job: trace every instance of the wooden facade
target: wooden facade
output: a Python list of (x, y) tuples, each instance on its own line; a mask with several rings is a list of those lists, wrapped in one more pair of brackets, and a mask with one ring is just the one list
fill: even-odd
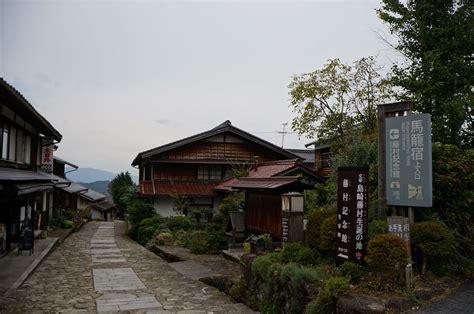
[(150, 197), (157, 210), (166, 216), (173, 214), (173, 206), (172, 199), (178, 196), (187, 198), (189, 206), (211, 207), (215, 210), (223, 196), (214, 190), (215, 186), (232, 176), (232, 167), (253, 167), (262, 162), (276, 160), (297, 158), (297, 156), (271, 143), (267, 142), (233, 126), (229, 120), (211, 130), (171, 143), (138, 154), (131, 165), (138, 167), (140, 192), (142, 196)]

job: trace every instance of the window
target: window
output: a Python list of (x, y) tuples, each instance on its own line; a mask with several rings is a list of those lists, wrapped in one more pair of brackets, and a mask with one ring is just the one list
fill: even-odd
[(25, 138), (24, 153), (24, 161), (25, 163), (30, 164), (31, 162), (31, 136), (25, 134)]
[(12, 127), (11, 127), (10, 131), (10, 135), (9, 152), (9, 158), (7, 158), (11, 161), (15, 161), (16, 159), (16, 128)]
[(223, 170), (222, 166), (218, 165), (199, 165), (198, 168), (197, 180), (221, 180), (223, 176)]
[(329, 168), (331, 165), (331, 154), (330, 152), (326, 152), (321, 154), (321, 164), (323, 168)]
[(8, 126), (4, 125), (4, 126), (1, 133), (2, 141), (1, 150), (1, 158), (3, 159), (7, 159), (8, 157), (9, 138), (9, 131)]
[(17, 145), (16, 143), (17, 153), (16, 158), (18, 162), (23, 162), (24, 160), (24, 135), (22, 130), (18, 128), (17, 133)]

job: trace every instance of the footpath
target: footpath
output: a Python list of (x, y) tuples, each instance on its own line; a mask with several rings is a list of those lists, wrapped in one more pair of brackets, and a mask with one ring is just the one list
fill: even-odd
[(24, 251), (19, 256), (17, 248), (13, 250), (5, 256), (0, 259), (0, 296), (7, 294), (19, 287), (38, 266), (41, 262), (54, 248), (57, 244), (61, 242), (70, 234), (71, 230), (65, 229), (58, 229), (53, 232), (49, 238), (43, 239), (36, 239), (34, 242), (34, 249), (32, 254), (28, 251)]

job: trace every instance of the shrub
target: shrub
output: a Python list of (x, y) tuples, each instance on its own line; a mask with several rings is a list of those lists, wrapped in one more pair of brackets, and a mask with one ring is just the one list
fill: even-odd
[(230, 297), (236, 301), (242, 303), (244, 303), (245, 299), (245, 296), (247, 289), (246, 283), (244, 278), (242, 277), (237, 283), (233, 285), (229, 292)]
[(240, 208), (245, 199), (245, 193), (241, 192), (239, 193), (230, 194), (223, 199), (219, 206), (219, 211), (222, 216), (225, 220), (229, 218), (229, 213), (235, 211), (239, 211)]
[(305, 268), (296, 266), (295, 264), (290, 264), (281, 271), (281, 278), (280, 280), (283, 286), (284, 294), (286, 298), (286, 302), (285, 312), (290, 313), (298, 313), (303, 311), (305, 305), (308, 301), (308, 286), (314, 282), (315, 278), (312, 272)]
[(312, 250), (308, 247), (300, 243), (287, 243), (283, 248), (281, 255), (281, 259), (283, 263), (289, 263), (293, 262), (299, 265), (309, 265), (313, 264), (315, 260), (315, 256)]
[(192, 222), (190, 218), (185, 216), (174, 216), (166, 219), (166, 222), (165, 222), (171, 231), (180, 230), (190, 230), (193, 226)]
[(208, 240), (207, 238), (211, 251), (211, 253), (218, 253), (223, 250), (228, 248), (228, 239), (224, 231), (218, 230), (216, 231), (208, 231)]
[(423, 260), (422, 273), (425, 273), (427, 262), (430, 261), (433, 268), (434, 269), (441, 264), (446, 264), (446, 259), (451, 257), (455, 250), (455, 241), (453, 233), (445, 226), (438, 222), (432, 221), (423, 222), (414, 224), (411, 231), (411, 243), (423, 251)]
[(388, 233), (388, 224), (386, 220), (374, 220), (368, 224), (368, 238), (369, 240), (374, 238), (375, 236), (379, 234), (383, 234)]
[(345, 261), (340, 267), (339, 265), (339, 270), (342, 274), (343, 275), (349, 278), (351, 282), (356, 283), (358, 282), (363, 275), (364, 271), (361, 265), (354, 263), (355, 262)]
[(397, 278), (400, 269), (404, 268), (408, 260), (409, 255), (408, 254), (405, 242), (397, 236), (392, 234), (382, 234), (374, 237), (373, 239), (368, 242), (367, 253), (365, 260), (370, 268), (389, 281)]
[(320, 241), (319, 248), (322, 252), (329, 253), (335, 253), (336, 249), (337, 235), (337, 215), (333, 213), (332, 215), (324, 219), (321, 225), (320, 230)]
[(174, 244), (178, 246), (185, 247), (189, 246), (190, 242), (190, 234), (184, 230), (180, 229), (182, 230), (177, 230), (177, 231), (173, 233), (173, 236)]
[(127, 209), (128, 213), (128, 218), (132, 225), (133, 226), (137, 225), (146, 218), (150, 218), (156, 215), (155, 209), (152, 205), (145, 203), (142, 199), (138, 199), (131, 203)]
[(318, 247), (320, 242), (320, 228), (323, 220), (333, 214), (334, 212), (332, 209), (326, 208), (314, 211), (308, 218), (308, 221), (306, 227), (305, 237), (305, 241), (308, 246), (312, 248)]
[(72, 228), (74, 226), (74, 222), (70, 220), (69, 220), (66, 219), (61, 222), (62, 223), (61, 228), (68, 229)]
[(158, 214), (155, 215), (155, 216), (148, 218), (143, 219), (139, 224), (141, 226), (158, 225), (162, 224), (164, 222), (165, 218)]
[(167, 232), (160, 232), (157, 238), (156, 238), (158, 245), (172, 245), (173, 241), (173, 236), (171, 233)]
[(158, 228), (158, 225), (139, 225), (137, 232), (137, 234), (136, 241), (142, 245), (146, 245), (146, 243), (152, 239), (155, 232)]
[(190, 249), (191, 253), (196, 254), (207, 254), (209, 251), (210, 247), (208, 241), (204, 239), (194, 238), (191, 240)]

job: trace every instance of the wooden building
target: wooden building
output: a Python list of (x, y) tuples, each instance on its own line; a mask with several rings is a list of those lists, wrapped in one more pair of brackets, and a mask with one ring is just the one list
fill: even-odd
[(62, 139), (61, 134), (13, 87), (0, 77), (0, 231), (0, 250), (9, 250), (18, 239), (21, 226), (27, 224), (33, 229), (40, 229), (47, 220), (49, 210), (52, 206), (52, 192), (56, 185), (66, 184), (52, 174), (53, 152), (57, 143)]
[(314, 146), (314, 167), (318, 174), (324, 177), (328, 177), (331, 172), (331, 160), (332, 156), (331, 151), (331, 145), (320, 141), (314, 141), (304, 145), (307, 147)]
[(218, 184), (231, 177), (233, 168), (246, 167), (269, 161), (289, 159), (297, 159), (298, 156), (290, 152), (240, 129), (232, 125), (229, 120), (210, 130), (187, 138), (161, 146), (139, 153), (131, 164), (139, 169), (139, 192), (141, 196), (149, 198), (158, 212), (164, 216), (173, 215), (177, 198), (185, 198), (188, 207), (198, 207), (216, 210), (224, 195), (213, 190)]

